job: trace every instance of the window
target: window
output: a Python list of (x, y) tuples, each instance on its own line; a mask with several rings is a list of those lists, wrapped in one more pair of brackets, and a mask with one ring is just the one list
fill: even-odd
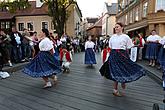
[(1, 28), (4, 29), (5, 29), (5, 22), (1, 22)]
[(122, 5), (122, 10), (125, 6), (125, 0), (123, 0), (122, 3), (121, 7)]
[(29, 22), (28, 24), (27, 22), (27, 27), (29, 31), (33, 31), (33, 22)]
[(129, 20), (131, 24), (133, 21), (133, 14), (131, 10), (130, 12), (130, 17)]
[(156, 0), (156, 11), (160, 10), (164, 10), (165, 12), (165, 0)]
[(6, 29), (9, 29), (10, 27), (10, 22), (6, 22)]
[(48, 29), (48, 22), (42, 22), (42, 29)]
[(147, 2), (143, 4), (143, 17), (146, 17), (147, 15), (148, 2)]
[(129, 24), (128, 23), (128, 15), (126, 13), (125, 20), (125, 25)]
[(139, 19), (139, 8), (137, 6), (135, 14), (135, 21), (138, 21)]
[(54, 30), (55, 28), (53, 22), (51, 22), (51, 29)]
[(18, 23), (18, 27), (19, 31), (23, 31), (24, 27), (24, 23)]

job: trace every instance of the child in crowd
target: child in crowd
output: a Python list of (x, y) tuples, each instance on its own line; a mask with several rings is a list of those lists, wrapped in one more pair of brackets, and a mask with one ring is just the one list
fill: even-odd
[(62, 66), (64, 70), (63, 72), (70, 72), (70, 68), (69, 67), (72, 61), (72, 54), (68, 51), (67, 50), (65, 47), (61, 49), (60, 50), (60, 61), (62, 62)]
[(102, 62), (105, 63), (103, 62), (107, 61), (111, 50), (108, 45), (107, 43), (101, 53)]

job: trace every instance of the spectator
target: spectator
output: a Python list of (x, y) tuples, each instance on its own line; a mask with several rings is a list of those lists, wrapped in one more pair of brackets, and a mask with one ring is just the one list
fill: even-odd
[(11, 36), (11, 42), (12, 46), (13, 56), (14, 60), (16, 63), (21, 62), (22, 58), (22, 49), (21, 49), (23, 38), (21, 34), (16, 30), (16, 27), (12, 27), (12, 32), (10, 38)]
[(10, 40), (11, 42), (10, 36), (6, 34), (5, 33), (3, 30), (0, 30), (0, 34), (1, 44), (1, 49), (3, 52), (5, 56), (4, 59), (5, 57), (5, 59), (8, 63), (11, 68), (12, 64), (10, 59), (10, 55), (11, 55), (7, 46), (8, 45), (10, 45)]

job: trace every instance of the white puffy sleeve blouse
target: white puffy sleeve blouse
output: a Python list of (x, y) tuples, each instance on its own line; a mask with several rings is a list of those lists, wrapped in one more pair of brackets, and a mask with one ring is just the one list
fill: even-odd
[(39, 44), (39, 47), (40, 51), (50, 51), (53, 47), (53, 43), (49, 38), (45, 38), (42, 40), (41, 41)]
[(109, 41), (109, 47), (112, 49), (123, 49), (124, 50), (129, 49), (134, 46), (133, 42), (132, 41), (128, 35), (124, 34), (119, 35), (116, 34), (112, 35), (112, 36)]
[(95, 45), (95, 43), (91, 41), (87, 41), (85, 44), (85, 50), (88, 48), (92, 48), (93, 49)]

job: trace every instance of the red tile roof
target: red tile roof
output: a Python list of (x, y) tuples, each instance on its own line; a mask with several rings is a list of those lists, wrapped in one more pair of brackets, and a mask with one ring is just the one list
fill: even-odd
[(48, 15), (48, 9), (46, 5), (44, 3), (41, 7), (37, 8), (39, 7), (36, 7), (36, 1), (30, 1), (31, 7), (27, 9), (22, 10), (18, 10), (14, 13), (6, 12), (0, 12), (0, 20), (5, 19), (11, 19), (16, 16), (29, 16), (44, 15)]
[(96, 23), (87, 29), (88, 30), (90, 30), (94, 28), (99, 27), (101, 28), (102, 26), (102, 20), (103, 16), (99, 18), (99, 20), (95, 22)]

